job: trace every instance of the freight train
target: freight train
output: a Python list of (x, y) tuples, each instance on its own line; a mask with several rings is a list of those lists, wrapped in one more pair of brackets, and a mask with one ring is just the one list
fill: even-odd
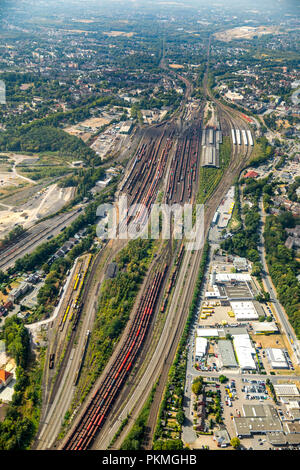
[(132, 326), (121, 351), (101, 384), (90, 401), (84, 415), (71, 435), (64, 446), (64, 450), (85, 450), (89, 448), (105, 421), (109, 412), (129, 374), (133, 364), (136, 359), (142, 345), (159, 297), (168, 266), (165, 264), (162, 270), (156, 273), (151, 284), (147, 289), (141, 300)]

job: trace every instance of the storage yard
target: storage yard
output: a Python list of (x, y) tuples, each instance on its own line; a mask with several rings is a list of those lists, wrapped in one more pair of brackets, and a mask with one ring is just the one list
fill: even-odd
[(20, 207), (8, 207), (1, 211), (0, 234), (0, 238), (4, 238), (12, 229), (14, 227), (19, 224), (26, 228), (30, 227), (37, 221), (42, 218), (52, 214), (58, 211), (62, 208), (74, 197), (75, 189), (73, 188), (58, 188), (57, 184), (53, 184), (39, 191), (19, 208)]

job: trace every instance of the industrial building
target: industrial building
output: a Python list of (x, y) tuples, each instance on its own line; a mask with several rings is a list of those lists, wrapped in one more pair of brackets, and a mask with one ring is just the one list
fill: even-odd
[(218, 343), (218, 349), (219, 353), (221, 356), (222, 364), (224, 368), (237, 368), (238, 366), (232, 344), (230, 340), (219, 340)]
[(220, 430), (215, 430), (213, 434), (214, 438), (213, 438), (216, 442), (218, 447), (224, 448), (230, 445), (230, 437), (226, 429), (218, 429)]
[(213, 338), (215, 337), (219, 337), (219, 333), (218, 329), (214, 328), (198, 328), (197, 331), (197, 336), (200, 337), (209, 337)]
[(198, 361), (202, 359), (205, 355), (207, 350), (208, 342), (205, 338), (199, 337), (196, 338), (195, 347), (195, 361)]
[(201, 141), (202, 149), (202, 161), (201, 166), (211, 166), (219, 168), (219, 144), (222, 143), (222, 132), (213, 128), (207, 128), (202, 131), (202, 137)]
[(237, 437), (241, 438), (250, 437), (256, 434), (265, 434), (268, 432), (282, 432), (282, 425), (277, 413), (276, 409), (271, 405), (243, 405), (242, 409), (244, 416), (240, 417), (234, 417), (233, 422), (235, 429)]
[(240, 129), (236, 129), (232, 128), (231, 133), (233, 145), (242, 145), (242, 141), (245, 146), (249, 145), (253, 146), (254, 142), (253, 143), (253, 138), (250, 130), (246, 130), (242, 129), (240, 132)]
[(243, 321), (258, 320), (259, 316), (257, 312), (253, 303), (254, 302), (248, 301), (232, 301), (231, 303), (230, 301), (231, 308), (235, 315), (236, 320), (239, 321)]
[(233, 335), (233, 343), (239, 366), (243, 370), (256, 370), (256, 365), (254, 359), (256, 353), (251, 343), (250, 338), (248, 334), (242, 334), (238, 335)]
[(292, 446), (299, 445), (300, 443), (300, 434), (296, 433), (290, 433), (286, 434), (283, 432), (277, 431), (279, 432), (267, 432), (266, 435), (268, 442), (272, 445), (277, 447), (280, 446), (290, 445)]
[(244, 417), (234, 417), (233, 422), (237, 437), (242, 438), (253, 437), (253, 435), (266, 435), (267, 441), (274, 446), (283, 446), (287, 445), (296, 446), (300, 444), (300, 424), (297, 422), (285, 422), (283, 428), (283, 425), (274, 406), (270, 405), (243, 405), (242, 409)]
[(120, 134), (124, 134), (126, 135), (130, 134), (131, 131), (133, 127), (133, 122), (129, 121), (125, 121), (122, 125), (119, 132)]
[(298, 389), (296, 385), (287, 383), (285, 384), (274, 384), (274, 388), (277, 398), (283, 403), (288, 403), (291, 401), (295, 401), (300, 400), (300, 394)]
[(103, 188), (105, 187), (111, 182), (112, 178), (113, 177), (108, 177), (104, 180), (100, 180), (96, 182), (96, 186), (100, 186), (98, 187)]
[(249, 145), (253, 146), (254, 144), (251, 132), (250, 130), (247, 130), (247, 134)]
[(244, 129), (240, 132), (242, 132), (243, 142), (246, 147), (248, 145), (248, 141), (246, 132)]
[(282, 349), (278, 348), (266, 348), (266, 352), (268, 360), (273, 370), (274, 369), (288, 369), (289, 367), (286, 358)]
[(242, 257), (240, 257), (236, 256), (235, 258), (234, 256), (233, 263), (234, 267), (238, 272), (241, 271), (247, 271), (248, 269), (248, 262), (246, 258)]
[(108, 265), (105, 274), (105, 279), (112, 279), (116, 277), (118, 272), (118, 267), (117, 263), (113, 262), (109, 264)]
[(235, 203), (234, 198), (234, 186), (231, 186), (230, 188), (221, 202), (218, 209), (220, 215), (218, 223), (218, 229), (222, 229), (226, 228), (231, 218)]
[(212, 223), (212, 225), (216, 225), (218, 221), (220, 214), (218, 211), (216, 211), (213, 218)]
[(214, 270), (211, 275), (210, 280), (211, 289), (205, 292), (205, 296), (207, 299), (211, 298), (222, 299), (226, 299), (230, 301), (250, 301), (254, 299), (258, 293), (257, 289), (251, 278), (251, 275), (247, 273), (216, 273)]
[(264, 334), (278, 333), (278, 328), (275, 322), (254, 322), (252, 324), (253, 332), (255, 335)]
[(290, 401), (286, 406), (289, 413), (289, 416), (292, 421), (293, 419), (293, 423), (286, 423), (288, 428), (289, 432), (299, 432), (300, 434), (300, 406), (299, 401), (294, 400), (296, 401)]

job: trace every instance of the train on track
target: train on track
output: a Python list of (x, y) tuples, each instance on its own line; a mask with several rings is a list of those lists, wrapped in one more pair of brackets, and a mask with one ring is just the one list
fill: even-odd
[[(84, 283), (92, 258), (92, 254), (89, 254), (88, 258), (83, 271), (81, 271), (83, 264), (82, 259), (80, 262), (79, 273), (74, 276), (73, 280), (73, 288), (69, 297), (68, 303), (60, 322), (59, 327), (60, 331), (62, 332), (68, 317), (70, 322), (73, 318), (75, 313), (75, 317), (73, 325), (73, 329), (75, 329), (78, 323), (80, 315), (83, 307), (79, 305), (79, 300), (83, 290)], [(73, 295), (75, 291), (77, 291), (77, 295), (74, 300)]]
[(131, 328), (120, 353), (114, 361), (112, 366), (104, 378), (101, 384), (94, 394), (78, 424), (64, 446), (64, 450), (85, 450), (89, 448), (101, 428), (104, 424), (109, 412), (128, 376), (137, 357), (143, 343), (162, 288), (168, 266), (166, 263), (163, 268), (156, 273), (141, 299)]
[(166, 202), (182, 203), (186, 201), (190, 201), (192, 193), (192, 186), (196, 179), (199, 162), (199, 157), (201, 153), (200, 145), (201, 141), (201, 133), (198, 129), (192, 128), (183, 138), (179, 139), (175, 154), (171, 162), (166, 194)]
[(166, 310), (166, 309), (171, 291), (177, 279), (180, 268), (184, 253), (184, 244), (182, 244), (175, 262), (175, 267), (171, 275), (171, 277), (165, 293), (165, 295), (160, 309), (163, 314)]
[(51, 355), (50, 353), (49, 362), (49, 369), (53, 369), (54, 367), (55, 354), (53, 352)]

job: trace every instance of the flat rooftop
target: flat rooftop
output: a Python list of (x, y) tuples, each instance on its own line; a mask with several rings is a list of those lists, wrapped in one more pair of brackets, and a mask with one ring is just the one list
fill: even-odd
[(295, 384), (274, 384), (274, 388), (276, 395), (284, 397), (285, 396), (293, 396), (297, 397), (300, 396), (299, 390)]
[(238, 365), (235, 357), (234, 350), (232, 344), (230, 340), (219, 340), (218, 343), (218, 348), (220, 355), (221, 353), (222, 362), (224, 367), (238, 367)]

